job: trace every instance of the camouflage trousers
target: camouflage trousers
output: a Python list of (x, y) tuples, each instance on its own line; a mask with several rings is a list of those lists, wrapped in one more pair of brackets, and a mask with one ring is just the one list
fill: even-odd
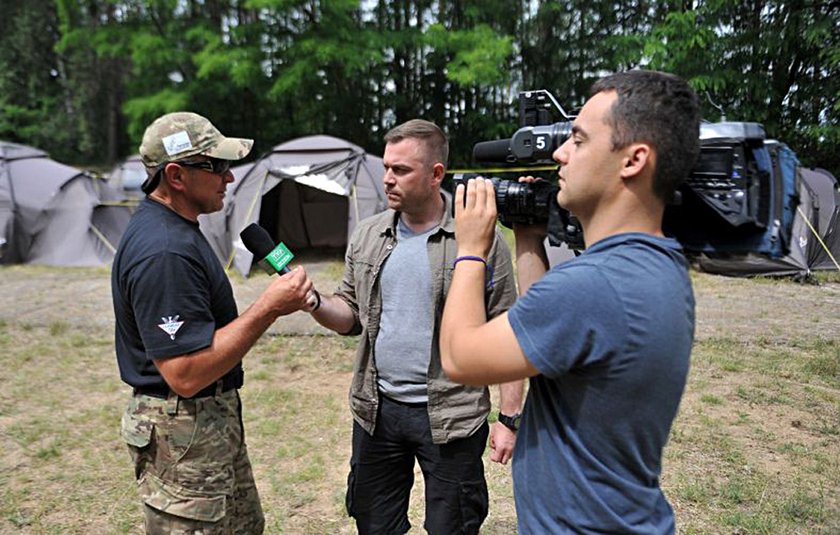
[(173, 394), (167, 400), (144, 395), (134, 395), (123, 416), (121, 433), (133, 458), (140, 497), (144, 505), (146, 532), (152, 534), (261, 534), (264, 528), (264, 519), (244, 440), (240, 400), (236, 389), (215, 396), (184, 400)]

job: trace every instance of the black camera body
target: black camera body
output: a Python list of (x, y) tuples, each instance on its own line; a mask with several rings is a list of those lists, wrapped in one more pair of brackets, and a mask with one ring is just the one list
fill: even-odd
[(552, 154), (571, 134), (572, 124), (569, 120), (541, 126), (525, 126), (516, 131), (511, 138), (499, 140), (475, 143), (473, 151), (474, 161), (481, 162), (512, 164), (535, 164), (552, 162)]
[[(556, 196), (559, 188), (556, 184), (545, 181), (540, 181), (533, 183), (521, 183), (496, 177), (487, 177), (492, 183), (494, 188), (499, 222), (510, 229), (515, 224), (533, 224), (544, 223), (548, 221), (552, 205), (556, 205)], [(477, 173), (457, 173), (453, 177), (454, 186), (482, 176)]]
[[(573, 116), (569, 115), (547, 90), (522, 91), (519, 95), (519, 116), (520, 128), (508, 139), (479, 142), (474, 145), (473, 159), (478, 162), (508, 165), (556, 165), (551, 156), (571, 135)], [(543, 180), (530, 183), (521, 183), (496, 177), (484, 177), (491, 180), (494, 186), (499, 223), (509, 228), (516, 224), (546, 224), (549, 242), (553, 247), (566, 243), (569, 248), (581, 250), (585, 247), (580, 222), (571, 214), (557, 203), (558, 186), (556, 180), (549, 181)], [(476, 173), (460, 173), (453, 176), (454, 187), (469, 180), (483, 175)], [(565, 121), (551, 122), (558, 113)]]
[[(567, 140), (571, 133), (573, 116), (567, 113), (550, 92), (543, 90), (524, 91), (519, 94), (519, 129), (508, 139), (479, 142), (474, 145), (473, 158), (476, 162), (503, 164), (553, 164), (552, 153)], [(557, 113), (563, 118), (563, 122), (552, 122)]]
[[(788, 253), (793, 214), (796, 204), (796, 174), (778, 160), (796, 160), (785, 145), (767, 140), (762, 124), (748, 122), (701, 123), (700, 134), (701, 153), (689, 177), (676, 192), (674, 200), (666, 209), (663, 225), (664, 232), (680, 241), (687, 253), (756, 253), (778, 258)], [(571, 118), (547, 90), (520, 92), (519, 99), (520, 128), (508, 139), (475, 143), (473, 157), (478, 162), (511, 165), (536, 166), (542, 164), (555, 164), (550, 155), (571, 136)], [(576, 218), (557, 204), (557, 180), (522, 183), (488, 176), (494, 184), (499, 222), (509, 227), (517, 223), (546, 223), (550, 245), (556, 246), (566, 243), (570, 249), (580, 250), (585, 247), (582, 230)], [(455, 185), (480, 175), (467, 173), (454, 176)], [(550, 122), (559, 113), (565, 121)]]
[[(569, 248), (580, 250), (585, 247), (580, 222), (566, 210), (560, 207), (557, 201), (558, 186), (555, 182), (541, 181), (530, 183), (521, 183), (496, 177), (486, 177), (493, 183), (499, 222), (510, 229), (516, 224), (546, 224), (549, 243), (553, 246), (559, 246), (565, 242)], [(458, 173), (453, 176), (453, 187), (483, 175), (476, 173)]]

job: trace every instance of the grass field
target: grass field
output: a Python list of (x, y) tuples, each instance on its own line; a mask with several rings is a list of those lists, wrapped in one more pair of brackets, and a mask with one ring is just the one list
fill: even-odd
[[(840, 533), (840, 276), (823, 276), (820, 286), (765, 279), (738, 280), (693, 273), (697, 302), (697, 334), (688, 387), (665, 454), (662, 487), (675, 509), (680, 533), (762, 534), (791, 533)], [(118, 436), (119, 419), (130, 390), (119, 380), (114, 357), (108, 274), (104, 269), (53, 269), (15, 266), (0, 268), (0, 458), (0, 533), (101, 534), (143, 532), (127, 451)], [(267, 518), (267, 533), (310, 534), (353, 533), (343, 507), (351, 428), (346, 399), (356, 339), (333, 336), (308, 325), (306, 317), (281, 319), (246, 358), (246, 386), (242, 391), (249, 448)], [(509, 468), (486, 460), (491, 497), (490, 513), (482, 533), (515, 533), (515, 520)], [(233, 280), (241, 308), (266, 282), (265, 276)], [(411, 509), (412, 533), (422, 533), (422, 485), (417, 481)], [(341, 268), (330, 262), (311, 270), (321, 289), (333, 283)]]

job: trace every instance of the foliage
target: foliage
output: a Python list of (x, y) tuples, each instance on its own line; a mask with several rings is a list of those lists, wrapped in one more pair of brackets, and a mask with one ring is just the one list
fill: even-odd
[(71, 118), (62, 113), (66, 107), (64, 100), (65, 93), (60, 80), (61, 66), (53, 48), (59, 36), (58, 21), (52, 3), (47, 0), (35, 0), (25, 3), (0, 0), (0, 51), (0, 130), (0, 139), (16, 142), (37, 145), (53, 153), (56, 158), (71, 159), (75, 156), (71, 140), (75, 139), (74, 124)]
[(520, 90), (541, 88), (551, 90), (569, 111), (583, 103), (592, 82), (607, 72), (642, 67), (670, 71), (685, 77), (703, 95), (706, 118), (716, 121), (722, 110), (729, 119), (762, 122), (769, 135), (791, 144), (805, 165), (820, 166), (840, 175), (835, 156), (840, 146), (840, 14), (833, 2), (712, 0), (651, 2), (645, 0), (536, 2), (521, 0), (401, 0), (190, 0), (34, 0), (27, 2), (0, 1), (0, 138), (42, 147), (59, 159), (102, 165), (134, 152), (145, 127), (158, 114), (184, 107), (199, 112), (219, 123), (224, 131), (257, 139), (257, 154), (291, 137), (322, 132), (346, 138), (374, 152), (380, 152), (382, 133), (397, 123), (420, 115), (441, 124), (452, 136), (452, 166), (469, 165), (473, 142), (507, 136), (517, 127), (515, 101)]
[(432, 46), (438, 45), (440, 49), (452, 55), (452, 59), (446, 65), (447, 78), (461, 85), (492, 85), (507, 80), (506, 74), (498, 68), (512, 52), (511, 37), (497, 37), (492, 29), (484, 24), (471, 29), (454, 31), (447, 30), (441, 23), (436, 23), (428, 29), (426, 43)]
[(838, 98), (840, 94), (840, 35), (836, 30), (840, 22), (840, 12), (829, 3), (716, 0), (697, 3), (696, 8), (670, 11), (645, 41), (644, 58), (651, 67), (678, 73), (689, 80), (700, 93), (706, 95), (706, 118), (717, 119), (719, 112), (711, 103), (719, 105), (730, 120), (756, 121), (764, 125), (769, 136), (785, 141), (795, 149), (804, 165), (827, 167), (837, 175), (838, 165), (828, 151), (835, 152), (840, 135)]

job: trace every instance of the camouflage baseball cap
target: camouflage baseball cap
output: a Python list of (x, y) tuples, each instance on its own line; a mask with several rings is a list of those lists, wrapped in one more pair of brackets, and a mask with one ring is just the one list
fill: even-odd
[(215, 126), (203, 116), (190, 112), (174, 112), (159, 117), (146, 129), (139, 150), (143, 163), (149, 168), (156, 168), (165, 163), (180, 160), (197, 155), (205, 155), (209, 157), (226, 160), (239, 160), (247, 156), (253, 145), (253, 139), (230, 138), (223, 136)]

